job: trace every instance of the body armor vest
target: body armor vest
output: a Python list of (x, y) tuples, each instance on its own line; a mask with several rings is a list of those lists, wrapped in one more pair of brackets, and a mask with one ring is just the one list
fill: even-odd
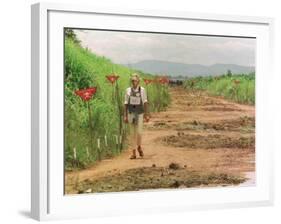
[(142, 101), (141, 93), (141, 89), (139, 85), (138, 91), (136, 92), (133, 91), (133, 88), (131, 88), (131, 92), (129, 97), (128, 106), (129, 113), (135, 113), (139, 114), (144, 113), (144, 109)]

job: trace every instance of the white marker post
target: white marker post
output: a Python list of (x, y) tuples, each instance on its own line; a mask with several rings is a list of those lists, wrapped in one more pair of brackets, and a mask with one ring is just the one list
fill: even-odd
[(119, 153), (120, 152), (119, 147), (118, 139), (118, 135), (115, 135), (116, 145), (116, 149)]
[(73, 156), (76, 161), (77, 157), (76, 148), (74, 146), (73, 151)]
[(97, 146), (98, 150), (97, 148), (98, 156), (98, 160), (101, 160), (101, 156), (100, 143), (100, 138), (98, 138), (97, 141)]
[(100, 148), (100, 138), (98, 138), (97, 141), (97, 146), (99, 150)]
[(105, 134), (104, 138), (105, 142), (105, 146), (108, 146), (107, 140), (107, 136)]
[(90, 156), (88, 147), (86, 147), (87, 158), (88, 157), (89, 159)]

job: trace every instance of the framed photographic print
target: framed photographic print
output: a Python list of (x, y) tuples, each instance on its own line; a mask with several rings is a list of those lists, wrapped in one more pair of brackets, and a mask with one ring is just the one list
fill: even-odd
[(111, 9), (104, 9), (70, 5), (39, 3), (32, 6), (32, 192), (31, 205), (32, 217), (39, 220), (106, 216), (215, 208), (269, 205), (273, 203), (273, 153), (269, 122), (271, 109), (267, 104), (272, 74), (273, 18), (221, 15), (181, 12)]

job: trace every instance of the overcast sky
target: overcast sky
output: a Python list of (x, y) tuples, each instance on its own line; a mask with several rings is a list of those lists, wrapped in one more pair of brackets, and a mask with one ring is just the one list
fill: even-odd
[(88, 47), (91, 51), (98, 55), (101, 55), (111, 59), (114, 63), (123, 64), (135, 63), (144, 60), (160, 60), (190, 64), (197, 64), (210, 65), (218, 63), (229, 64), (234, 64), (250, 66), (255, 66), (255, 50), (256, 40), (247, 38), (214, 37), (208, 36), (177, 35), (169, 34), (156, 34), (148, 33), (126, 32), (107, 31), (87, 30), (75, 30), (78, 38), (84, 47)]

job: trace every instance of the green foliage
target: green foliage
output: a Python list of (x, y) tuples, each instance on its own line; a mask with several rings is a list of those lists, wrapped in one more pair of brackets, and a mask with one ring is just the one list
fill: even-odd
[(65, 37), (72, 40), (74, 43), (79, 44), (80, 44), (80, 40), (79, 40), (73, 30), (74, 29), (66, 28), (64, 30)]
[(227, 70), (227, 76), (230, 76), (228, 77), (232, 76), (232, 74), (231, 70)]
[[(81, 168), (94, 163), (98, 160), (98, 154), (102, 159), (111, 157), (120, 153), (126, 146), (126, 139), (129, 129), (123, 124), (123, 105), (125, 90), (130, 84), (129, 75), (137, 71), (121, 65), (114, 64), (109, 59), (95, 55), (87, 49), (82, 48), (79, 43), (68, 37), (65, 40), (65, 61), (64, 72), (65, 80), (64, 84), (65, 100), (64, 106), (65, 110), (64, 116), (65, 122), (65, 159), (66, 169)], [(152, 84), (146, 88), (148, 94), (150, 111), (164, 110), (170, 101), (167, 87), (159, 84)], [(74, 92), (79, 89), (88, 88), (96, 85), (97, 91), (90, 103), (93, 131), (90, 135), (89, 118), (87, 103), (82, 101)], [(112, 74), (113, 72), (120, 76), (118, 80), (113, 86), (106, 78), (106, 75)], [(146, 74), (142, 72), (138, 72), (142, 78), (154, 78), (150, 74)], [(116, 134), (119, 140), (120, 134), (123, 139), (122, 144), (116, 144)], [(75, 147), (77, 158), (75, 160), (73, 151)], [(100, 150), (97, 145), (98, 138), (100, 141)], [(142, 79), (141, 85), (146, 87), (143, 81)], [(107, 146), (106, 144), (105, 135), (107, 140)], [(87, 150), (90, 152), (88, 157)]]
[(213, 77), (209, 76), (210, 77), (198, 77), (189, 79), (184, 82), (184, 87), (188, 89), (195, 89), (206, 90), (210, 93), (214, 95), (218, 95), (223, 96), (228, 99), (234, 100), (235, 102), (249, 104), (255, 104), (255, 73), (245, 74), (232, 74), (229, 72), (225, 75)]

